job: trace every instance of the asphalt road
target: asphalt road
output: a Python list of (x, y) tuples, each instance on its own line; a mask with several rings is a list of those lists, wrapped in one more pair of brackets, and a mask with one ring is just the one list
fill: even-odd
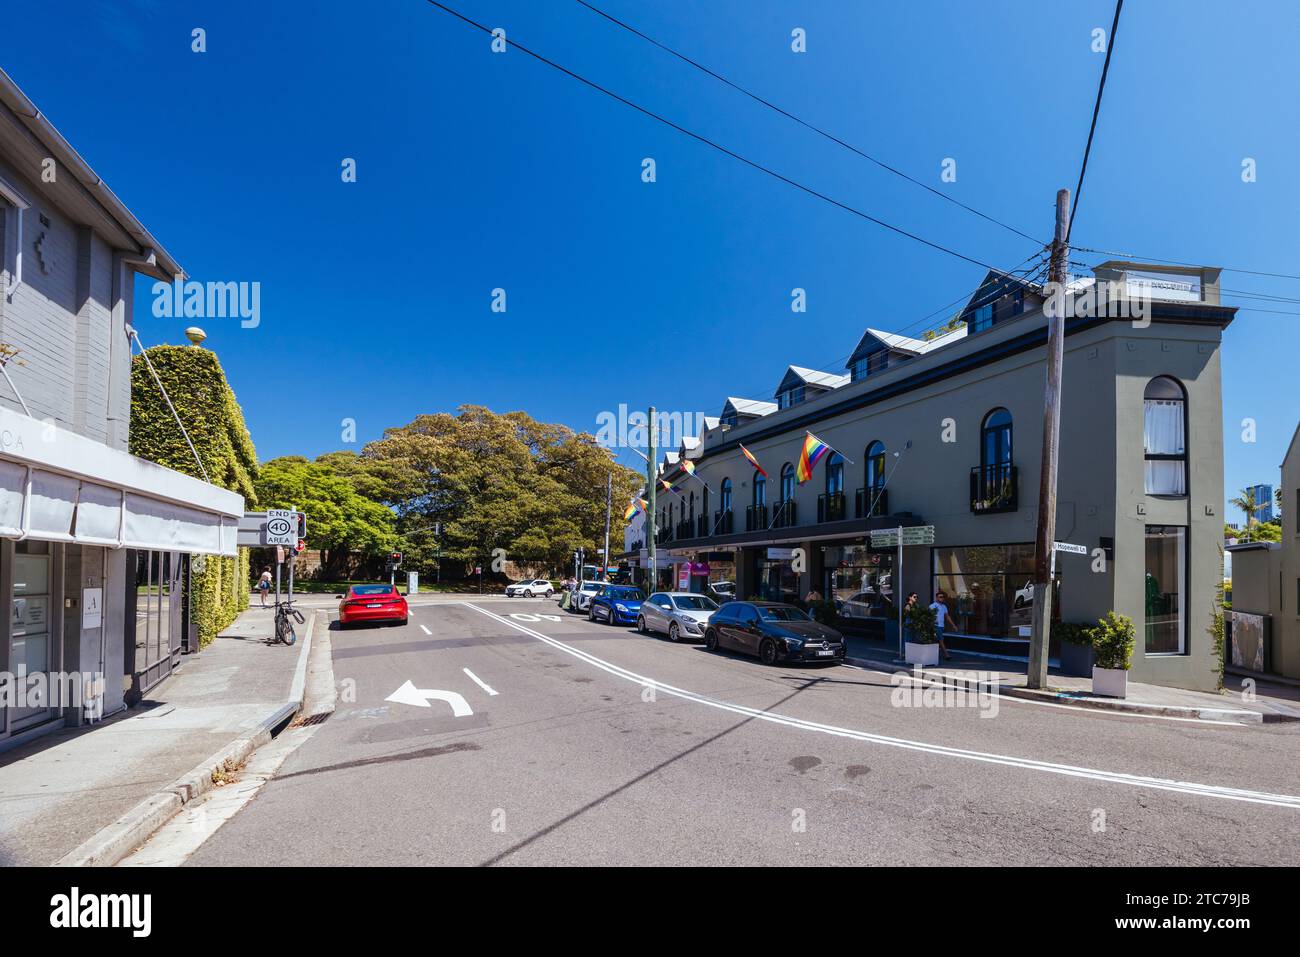
[[(1001, 698), (994, 716), (973, 707), (900, 707), (889, 674), (849, 667), (774, 667), (569, 616), (548, 600), (500, 600), (416, 604), (408, 626), (331, 632), (339, 707), (247, 807), (205, 842), (188, 862), (195, 865), (506, 864), (1138, 864), (1296, 864), (1300, 856), (1300, 725), (1249, 727), (1134, 717)], [(410, 680), (415, 688), (458, 693), (472, 713), (456, 717), (449, 702), (434, 698), (428, 708), (385, 700)]]

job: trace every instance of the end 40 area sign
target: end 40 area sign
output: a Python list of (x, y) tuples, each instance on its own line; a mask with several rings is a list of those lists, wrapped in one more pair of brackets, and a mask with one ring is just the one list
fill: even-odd
[(267, 546), (295, 547), (305, 538), (306, 526), (306, 517), (304, 513), (286, 509), (271, 509), (264, 512), (247, 512), (240, 521), (238, 529), (237, 545), (250, 547)]

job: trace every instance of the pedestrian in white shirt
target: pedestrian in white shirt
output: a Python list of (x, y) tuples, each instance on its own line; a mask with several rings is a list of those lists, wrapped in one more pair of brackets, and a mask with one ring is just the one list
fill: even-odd
[(946, 627), (950, 616), (946, 600), (946, 593), (941, 590), (936, 593), (935, 600), (928, 608), (935, 612), (936, 622), (936, 629), (941, 654), (944, 659), (950, 659), (951, 657), (943, 641)]

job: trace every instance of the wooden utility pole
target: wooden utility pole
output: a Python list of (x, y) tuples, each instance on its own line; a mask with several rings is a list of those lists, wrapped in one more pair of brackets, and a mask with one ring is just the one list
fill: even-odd
[(602, 557), (603, 569), (602, 579), (608, 580), (608, 570), (610, 566), (609, 558), (612, 499), (612, 472), (608, 472), (607, 477), (607, 490), (606, 515), (604, 541), (604, 548)]
[(1047, 685), (1049, 644), (1052, 609), (1053, 554), (1056, 523), (1061, 398), (1068, 250), (1069, 190), (1061, 189), (1057, 193), (1055, 231), (1049, 266), (1048, 296), (1044, 304), (1048, 333), (1040, 486), (1038, 503), (1031, 641), (1026, 686), (1037, 689)]
[(656, 515), (656, 481), (657, 477), (656, 466), (656, 409), (652, 406), (648, 411), (647, 433), (648, 437), (646, 484), (647, 496), (647, 509), (645, 525), (649, 569), (645, 592), (647, 596), (657, 590), (656, 537), (657, 532)]

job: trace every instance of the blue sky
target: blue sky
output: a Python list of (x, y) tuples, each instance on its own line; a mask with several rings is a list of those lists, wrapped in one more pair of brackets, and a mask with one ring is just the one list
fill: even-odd
[[(895, 235), (750, 169), (519, 53), (491, 54), (488, 38), (421, 0), (303, 3), (52, 0), (24, 7), (22, 28), (0, 38), (3, 66), (196, 280), (260, 281), (262, 324), (251, 330), (230, 319), (203, 322), (236, 390), (261, 457), (339, 449), (344, 418), (357, 420), (357, 447), (417, 415), (475, 402), (595, 431), (597, 414), (620, 405), (716, 413), (727, 394), (769, 398), (787, 362), (839, 371), (865, 325), (918, 332), (918, 321), (979, 283), (982, 269)], [(907, 173), (1035, 236), (1049, 237), (1055, 189), (1074, 185), (1103, 57), (1091, 49), (1091, 30), (1111, 24), (1110, 0), (1067, 4), (742, 0), (593, 3)], [(1300, 133), (1292, 47), (1300, 16), (1295, 4), (1146, 1), (1127, 4), (1073, 238), (1078, 245), (1300, 275), (1293, 235)], [(567, 0), (450, 0), (448, 4), (680, 123), (838, 199), (982, 261), (1010, 267), (1034, 251), (1033, 245), (851, 155)], [(1299, 316), (1244, 311), (1227, 333), (1223, 353), (1228, 490), (1275, 478), (1300, 412), (1295, 380)], [(136, 320), (146, 343), (182, 342), (183, 321), (153, 318), (143, 285)], [(1226, 288), (1300, 298), (1300, 282), (1225, 272)], [(1258, 420), (1257, 443), (1237, 440), (1245, 416)], [(791, 288), (807, 289), (807, 313), (790, 312)], [(677, 330), (642, 352), (646, 328)], [(357, 159), (357, 183), (341, 182), (342, 158)], [(207, 30), (207, 53), (191, 52), (192, 28)], [(642, 158), (656, 159), (657, 183), (641, 182)], [(507, 290), (507, 313), (489, 310), (495, 287)], [(790, 51), (793, 28), (806, 30), (807, 53)], [(1241, 182), (1244, 157), (1257, 160), (1257, 182)], [(957, 182), (940, 182), (941, 163), (957, 160)], [(1300, 312), (1300, 304), (1251, 301), (1259, 307)]]

